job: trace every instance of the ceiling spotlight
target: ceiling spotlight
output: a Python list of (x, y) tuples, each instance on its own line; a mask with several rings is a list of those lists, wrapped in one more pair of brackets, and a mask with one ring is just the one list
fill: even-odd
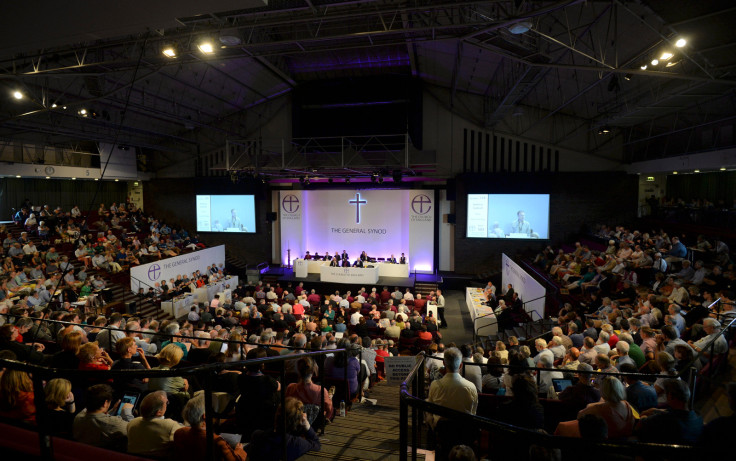
[(675, 44), (676, 47), (680, 48), (684, 47), (687, 43), (686, 39), (682, 38), (681, 38), (677, 40)]
[(523, 21), (516, 23), (509, 27), (509, 32), (515, 35), (523, 34), (527, 32), (532, 28), (533, 24), (528, 21)]
[(237, 46), (241, 44), (242, 42), (241, 38), (237, 36), (233, 35), (220, 35), (219, 40), (223, 47), (228, 46)]
[(116, 179), (113, 181), (118, 182), (119, 182), (119, 179)]
[(176, 49), (173, 46), (169, 45), (171, 46), (166, 46), (162, 51), (162, 52), (166, 57), (171, 58), (175, 58), (177, 55)]
[(50, 179), (50, 176), (46, 176), (45, 179)]
[(62, 109), (65, 110), (67, 109), (67, 106), (63, 106)]
[(84, 117), (88, 116), (87, 115), (87, 110), (85, 109), (80, 109), (78, 112), (78, 114)]
[(349, 184), (351, 180), (350, 177), (346, 177), (345, 179), (345, 183), (348, 183)]
[(203, 41), (197, 45), (199, 50), (203, 53), (206, 54), (210, 54), (214, 53), (214, 47), (211, 41)]
[(379, 176), (378, 179), (378, 183), (381, 184), (385, 181), (384, 180), (383, 176)]
[(76, 177), (72, 177), (71, 180), (76, 180), (77, 178)]
[(666, 51), (665, 53), (664, 51), (660, 57), (660, 60), (668, 60), (674, 56), (674, 54), (670, 52)]
[(99, 181), (99, 178), (94, 178), (94, 181)]
[(672, 171), (674, 172), (671, 174), (676, 175), (679, 173), (677, 171)]
[(657, 66), (659, 63), (660, 62), (656, 59), (654, 59), (651, 61), (651, 65), (653, 66)]
[(21, 91), (17, 91), (17, 90), (13, 92), (13, 97), (18, 100), (23, 99), (23, 94)]
[(695, 173), (700, 173), (700, 170), (699, 169), (695, 169), (694, 172)]
[(722, 167), (721, 166), (720, 171), (726, 171), (726, 167)]
[(646, 64), (643, 65), (639, 68), (642, 70), (646, 70), (648, 67), (648, 65)]
[(601, 127), (598, 132), (599, 135), (611, 133), (611, 129), (610, 127), (606, 125)]
[(16, 178), (21, 178), (21, 175), (16, 175)]
[(671, 61), (666, 64), (666, 68), (673, 67), (681, 62), (679, 61)]
[(57, 108), (57, 104), (53, 103), (52, 102), (51, 108)]
[(628, 73), (624, 75), (624, 77), (626, 81), (630, 81), (632, 78), (632, 74)]
[(304, 182), (305, 185), (309, 185), (310, 183), (310, 179), (309, 177), (305, 177)]

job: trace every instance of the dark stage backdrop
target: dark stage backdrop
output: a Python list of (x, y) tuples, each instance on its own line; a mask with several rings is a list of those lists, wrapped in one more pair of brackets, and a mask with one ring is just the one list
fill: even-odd
[[(572, 243), (582, 229), (600, 223), (615, 225), (628, 225), (636, 216), (638, 196), (638, 176), (621, 173), (561, 173), (549, 174), (528, 174), (462, 175), (457, 177), (456, 186), (455, 272), (462, 274), (477, 274), (500, 271), (501, 253), (514, 257), (519, 253), (540, 251), (547, 245), (559, 246), (564, 243)], [(467, 193), (530, 193), (550, 193), (550, 240), (518, 240), (466, 238), (467, 208)]]
[[(52, 210), (59, 205), (64, 211), (68, 211), (75, 205), (79, 206), (82, 211), (89, 211), (90, 204), (95, 212), (103, 202), (108, 208), (113, 202), (125, 202), (127, 194), (127, 186), (125, 182), (60, 179), (12, 178), (1, 178), (0, 183), (0, 220), (9, 220), (13, 208), (17, 208), (28, 198), (34, 206), (48, 204)], [(90, 202), (94, 199), (94, 203)]]

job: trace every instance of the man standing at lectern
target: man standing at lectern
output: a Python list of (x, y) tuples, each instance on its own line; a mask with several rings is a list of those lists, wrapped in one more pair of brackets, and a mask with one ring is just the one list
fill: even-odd
[(511, 227), (511, 233), (523, 233), (531, 236), (531, 227), (529, 222), (525, 220), (525, 213), (522, 209), (517, 212), (517, 219), (512, 222)]
[(447, 323), (445, 319), (445, 299), (443, 295), (442, 296), (442, 291), (438, 289), (436, 292), (436, 301), (438, 316), (441, 322), (440, 328), (447, 328)]

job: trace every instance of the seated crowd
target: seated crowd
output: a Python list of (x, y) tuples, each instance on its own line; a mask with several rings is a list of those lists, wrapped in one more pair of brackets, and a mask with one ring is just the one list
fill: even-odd
[[(422, 296), (409, 291), (361, 288), (354, 297), (350, 292), (321, 295), (300, 285), (286, 288), (260, 283), (254, 286), (239, 285), (232, 293), (232, 301), (195, 306), (185, 319), (159, 321), (114, 313), (107, 317), (78, 310), (14, 305), (0, 329), (0, 358), (26, 361), (60, 369), (97, 370), (162, 370), (209, 363), (240, 362), (221, 371), (209, 388), (220, 395), (224, 403), (217, 409), (217, 432), (241, 435), (250, 459), (277, 459), (285, 432), (291, 460), (321, 446), (312, 426), (321, 427), (335, 417), (338, 399), (350, 404), (369, 394), (372, 385), (383, 379), (383, 358), (400, 354), (411, 355), (422, 349), (441, 349), (441, 337), (434, 316), (426, 314), (426, 302), (442, 292)], [(45, 392), (48, 409), (36, 409), (29, 374), (7, 368), (0, 380), (0, 417), (36, 425), (38, 412), (44, 411), (44, 420), (53, 434), (90, 444), (160, 458), (176, 454), (178, 459), (200, 459), (205, 445), (202, 398), (203, 382), (195, 378), (172, 377), (128, 378), (59, 378), (48, 382)], [(215, 443), (225, 459), (245, 459), (244, 444), (230, 444), (218, 438)], [(285, 382), (278, 380), (280, 367), (251, 361), (278, 355), (294, 355), (285, 364)], [(303, 351), (339, 349), (347, 349), (347, 354), (328, 355), (322, 363), (302, 355)], [(120, 403), (123, 395), (133, 393), (143, 396), (137, 407)], [(286, 393), (286, 429), (282, 424), (279, 393)]]

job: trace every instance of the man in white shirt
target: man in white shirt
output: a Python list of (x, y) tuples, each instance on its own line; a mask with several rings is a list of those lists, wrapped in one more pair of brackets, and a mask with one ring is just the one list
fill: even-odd
[(547, 341), (541, 338), (535, 340), (535, 346), (538, 353), (534, 358), (534, 363), (538, 366), (539, 362), (542, 357), (546, 356), (550, 358), (550, 363), (554, 363), (554, 356), (553, 352), (547, 349)]
[(350, 319), (350, 324), (353, 325), (353, 326), (358, 324), (362, 316), (359, 310), (356, 310), (355, 312), (351, 314)]
[[(460, 373), (462, 357), (461, 352), (456, 348), (448, 348), (444, 353), (445, 376), (431, 383), (427, 402), (443, 406), (454, 410), (475, 415), (478, 403), (478, 393), (476, 387), (473, 383), (462, 377)], [(425, 415), (427, 422), (435, 433), (439, 446), (445, 448), (441, 451), (447, 451), (452, 446), (458, 443), (454, 434), (448, 433), (456, 431), (445, 431), (446, 427), (439, 430), (438, 424), (442, 418), (427, 411)], [(445, 421), (441, 425), (446, 426)]]
[(414, 297), (409, 288), (407, 288), (405, 294), (403, 295), (403, 299), (407, 301), (414, 301)]

